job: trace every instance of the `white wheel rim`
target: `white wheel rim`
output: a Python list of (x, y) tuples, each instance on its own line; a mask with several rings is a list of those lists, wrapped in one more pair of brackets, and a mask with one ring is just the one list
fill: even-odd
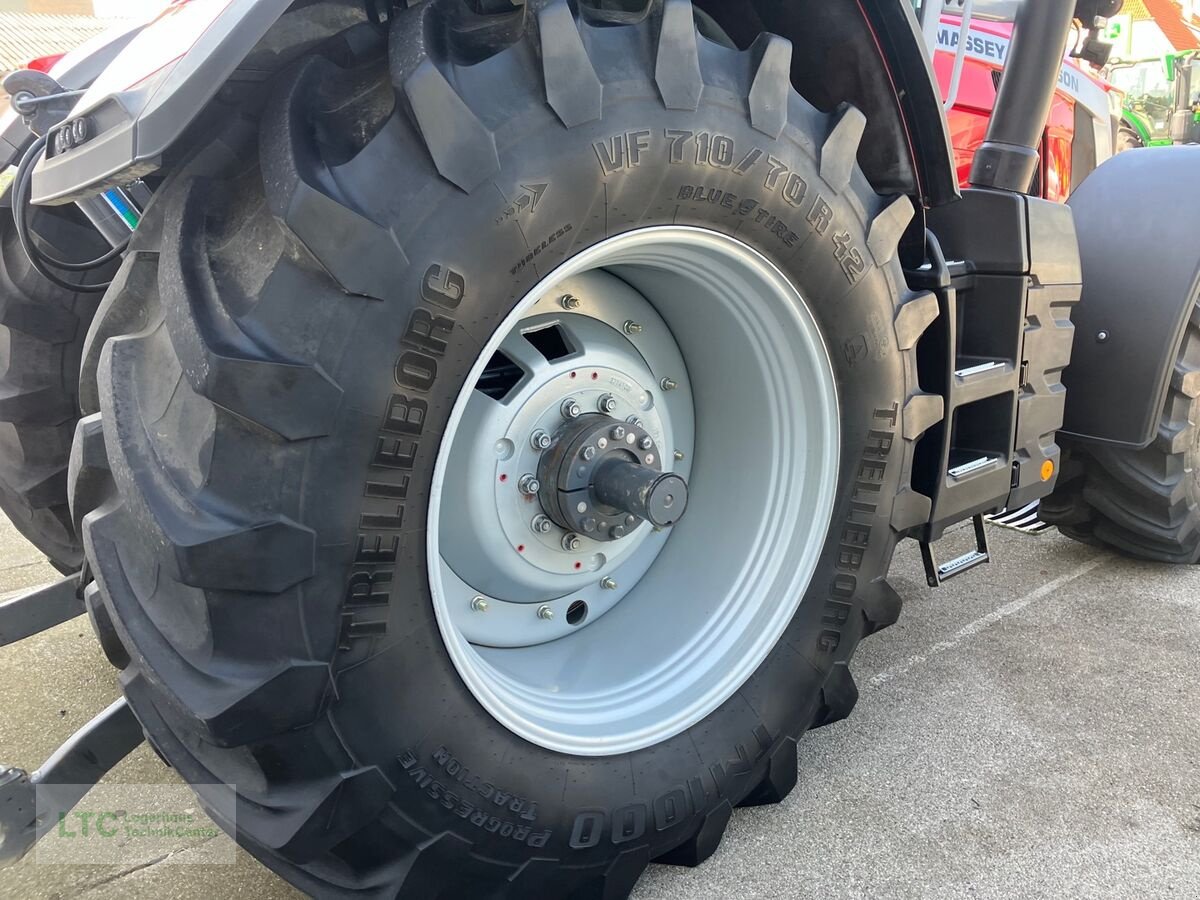
[[(508, 315), (480, 354), (451, 412), (435, 468), (427, 531), (431, 592), (442, 638), (458, 672), (479, 702), (507, 729), (547, 749), (585, 756), (625, 753), (659, 743), (690, 727), (724, 703), (762, 663), (794, 615), (815, 570), (832, 512), (841, 444), (834, 372), (818, 325), (800, 293), (767, 259), (737, 240), (703, 229), (671, 226), (640, 229), (606, 240), (567, 261), (538, 284)], [(569, 397), (590, 413), (607, 403), (615, 425), (635, 416), (661, 458), (655, 464), (690, 479), (688, 512), (678, 524), (656, 532), (645, 522), (621, 539), (599, 542), (585, 536), (578, 550), (563, 549), (565, 530), (553, 524), (546, 535), (532, 527), (540, 501), (521, 493), (521, 483), (539, 459), (530, 436), (562, 426), (562, 400)], [(551, 327), (561, 338), (554, 353), (540, 352), (522, 335)], [(498, 350), (517, 368), (490, 367)], [(486, 371), (491, 398), (476, 389)], [(563, 296), (578, 297), (578, 307), (564, 308)]]

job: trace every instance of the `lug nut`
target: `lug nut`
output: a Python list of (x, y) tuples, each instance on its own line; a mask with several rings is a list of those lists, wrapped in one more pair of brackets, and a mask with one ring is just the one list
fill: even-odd
[(574, 398), (568, 398), (561, 403), (560, 411), (563, 417), (569, 419), (573, 419), (579, 417), (582, 413), (582, 409), (578, 403)]
[(562, 537), (561, 545), (564, 550), (568, 552), (576, 552), (582, 548), (582, 541), (579, 535), (574, 533), (568, 533)]
[(518, 487), (521, 493), (527, 496), (536, 495), (540, 490), (541, 485), (536, 476), (529, 472), (521, 477), (518, 483)]
[(486, 612), (489, 606), (488, 601), (483, 596), (475, 596), (471, 602), (471, 610), (478, 612)]
[(643, 427), (643, 420), (636, 415), (632, 415), (626, 419), (626, 423), (633, 426), (637, 428)]
[(586, 461), (590, 461), (596, 456), (596, 448), (589, 445), (582, 450), (582, 458)]
[(544, 620), (552, 620), (554, 617), (554, 610), (548, 606), (544, 605), (537, 609), (537, 618)]
[(543, 451), (549, 448), (552, 443), (552, 438), (548, 433), (543, 430), (537, 430), (531, 435), (530, 443), (534, 450)]
[(639, 443), (639, 447), (643, 450), (650, 450), (653, 446), (653, 442), (652, 438), (648, 436), (644, 436)]
[(626, 429), (622, 426), (619, 425), (614, 427), (610, 433), (611, 438), (615, 441), (620, 441), (624, 439), (626, 434)]
[(618, 586), (616, 580), (610, 576), (605, 576), (600, 582), (600, 588), (607, 590), (615, 590)]
[(667, 376), (660, 380), (660, 386), (663, 391), (674, 391), (678, 386), (677, 382)]
[(617, 401), (615, 397), (611, 394), (605, 394), (598, 400), (598, 407), (601, 413), (610, 414), (616, 409)]
[(623, 538), (628, 532), (627, 526), (623, 525), (617, 525), (610, 529), (610, 537), (615, 540)]
[(685, 459), (685, 454), (679, 450), (674, 450), (674, 457), (675, 461), (681, 461)]
[(597, 523), (595, 518), (590, 517), (585, 519), (582, 524), (583, 528), (586, 533), (591, 533), (595, 531), (597, 527)]
[(546, 534), (550, 532), (552, 528), (552, 522), (546, 515), (542, 514), (535, 517), (531, 523), (531, 530), (538, 534)]
[(559, 302), (562, 308), (566, 310), (571, 310), (578, 309), (581, 305), (581, 300), (577, 297), (570, 294), (566, 294), (560, 298)]
[(624, 323), (623, 330), (628, 335), (634, 335), (642, 333), (643, 329), (642, 325), (632, 320), (628, 320)]

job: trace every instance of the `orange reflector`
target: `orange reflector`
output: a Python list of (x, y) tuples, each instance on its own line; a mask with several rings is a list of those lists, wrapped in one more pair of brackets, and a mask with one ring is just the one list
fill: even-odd
[(1043, 461), (1041, 468), (1041, 477), (1043, 481), (1047, 481), (1051, 479), (1055, 471), (1054, 463), (1050, 460)]

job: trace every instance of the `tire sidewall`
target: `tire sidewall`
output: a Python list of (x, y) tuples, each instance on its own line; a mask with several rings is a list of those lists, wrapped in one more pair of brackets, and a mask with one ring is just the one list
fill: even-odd
[[(739, 802), (762, 778), (769, 755), (811, 722), (829, 668), (847, 657), (862, 633), (861, 592), (885, 575), (895, 538), (888, 521), (901, 478), (898, 450), (907, 376), (892, 322), (902, 279), (894, 259), (878, 266), (867, 248), (867, 226), (882, 206), (856, 169), (851, 187), (839, 194), (820, 179), (814, 136), (826, 134), (829, 120), (793, 95), (788, 124), (779, 140), (751, 129), (737, 91), (707, 90), (700, 112), (667, 110), (641, 85), (608, 86), (603, 119), (567, 130), (544, 104), (532, 104), (496, 132), (501, 173), (469, 194), (445, 182), (423, 158), (378, 195), (357, 198), (378, 217), (387, 219), (408, 261), (395, 300), (372, 304), (362, 313), (334, 378), (346, 392), (336, 437), (313, 446), (301, 506), (319, 512), (320, 573), (306, 586), (304, 614), (311, 632), (338, 645), (332, 666), (338, 690), (328, 712), (344, 744), (360, 765), (378, 765), (397, 786), (392, 804), (430, 833), (453, 832), (498, 859), (525, 860), (532, 852), (555, 853), (584, 865), (648, 843), (651, 857), (681, 842), (719, 805)], [(601, 240), (637, 228), (669, 224), (698, 226), (735, 237), (773, 262), (796, 285), (820, 325), (835, 370), (842, 421), (842, 454), (834, 512), (820, 560), (800, 608), (773, 652), (739, 692), (696, 726), (660, 745), (617, 757), (573, 758), (538, 747), (507, 731), (482, 708), (462, 682), (441, 640), (429, 588), (425, 524), (442, 433), (470, 369), (500, 322), (552, 267)], [(678, 133), (693, 133), (704, 121), (710, 153), (698, 163), (696, 138), (677, 144)], [(535, 208), (517, 206), (528, 185), (546, 185)], [(362, 527), (389, 518), (395, 527)]]

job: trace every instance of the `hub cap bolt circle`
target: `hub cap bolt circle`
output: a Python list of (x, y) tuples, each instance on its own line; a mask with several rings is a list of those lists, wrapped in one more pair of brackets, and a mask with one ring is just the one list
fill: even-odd
[(571, 310), (578, 309), (581, 305), (581, 300), (577, 297), (570, 294), (566, 294), (560, 298), (559, 302), (562, 308), (566, 310)]
[(678, 386), (677, 382), (668, 377), (664, 377), (660, 382), (660, 386), (663, 391), (674, 391)]
[(577, 401), (573, 398), (568, 398), (561, 403), (560, 411), (563, 417), (569, 419), (574, 419), (578, 417), (582, 414), (582, 409)]
[(481, 596), (475, 596), (471, 602), (471, 610), (478, 612), (486, 612), (489, 605), (487, 599)]
[(543, 605), (537, 609), (537, 618), (544, 620), (550, 620), (554, 618), (554, 611), (548, 606)]
[(537, 430), (531, 435), (530, 443), (534, 450), (543, 451), (549, 448), (552, 443), (552, 438), (548, 433), (543, 430)]
[(538, 534), (546, 534), (550, 532), (552, 528), (552, 522), (546, 515), (538, 515), (532, 520), (531, 525), (532, 531)]
[(632, 320), (628, 320), (624, 323), (623, 330), (628, 335), (634, 335), (642, 333), (643, 329), (642, 325)]
[(520, 492), (527, 496), (532, 496), (537, 494), (540, 490), (541, 486), (535, 475), (528, 473), (520, 478), (518, 485)]
[(611, 394), (605, 394), (598, 400), (598, 408), (601, 413), (610, 414), (616, 409), (617, 403), (617, 399)]
[(600, 587), (605, 590), (615, 590), (618, 586), (616, 580), (610, 576), (607, 576), (600, 581)]
[(610, 433), (612, 439), (616, 441), (620, 441), (624, 439), (626, 434), (626, 429), (622, 426), (615, 426)]
[(579, 535), (572, 532), (565, 535), (562, 539), (561, 545), (564, 550), (568, 552), (577, 552), (582, 546), (582, 541)]

